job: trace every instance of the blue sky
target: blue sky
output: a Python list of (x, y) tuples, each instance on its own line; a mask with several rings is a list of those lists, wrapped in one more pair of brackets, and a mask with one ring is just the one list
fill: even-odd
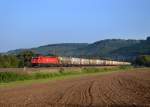
[(25, 48), (36, 47), (42, 45), (56, 43), (68, 43), (73, 42), (77, 43), (86, 42), (91, 43), (95, 41), (111, 38), (136, 39), (144, 39), (150, 35), (150, 0), (0, 0), (0, 52), (8, 51), (9, 50), (19, 48)]

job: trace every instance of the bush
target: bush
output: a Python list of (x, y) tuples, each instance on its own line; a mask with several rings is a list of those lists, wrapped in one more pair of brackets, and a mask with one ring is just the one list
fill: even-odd
[(0, 55), (0, 67), (4, 68), (13, 67), (18, 67), (19, 63), (19, 61), (17, 57), (13, 55)]
[(74, 72), (65, 72), (59, 73), (61, 72), (51, 73), (37, 73), (29, 74), (22, 72), (0, 72), (0, 83), (4, 83), (9, 82), (16, 81), (31, 80), (36, 79), (34, 80), (38, 79), (42, 79), (51, 78), (57, 77), (71, 75), (78, 74), (80, 73)]
[(17, 57), (19, 61), (19, 65), (17, 66), (21, 67), (28, 66), (28, 67), (32, 66), (31, 61), (32, 57), (36, 55), (31, 51), (25, 50), (27, 51), (24, 51), (18, 54)]
[(11, 72), (0, 72), (0, 83), (3, 82), (8, 82), (20, 80), (26, 80), (31, 79), (31, 76), (27, 74), (23, 73)]
[(149, 66), (150, 68), (150, 55), (140, 55), (142, 56), (138, 56), (135, 61), (134, 63), (137, 65), (144, 66)]
[(99, 72), (103, 70), (102, 69), (94, 68), (84, 68), (83, 67), (82, 72), (87, 73)]
[(123, 65), (119, 66), (119, 70), (120, 69), (124, 70), (129, 69), (133, 67), (130, 65)]

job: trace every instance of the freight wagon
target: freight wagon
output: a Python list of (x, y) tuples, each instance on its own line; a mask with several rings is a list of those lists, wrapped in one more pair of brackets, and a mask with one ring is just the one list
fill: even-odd
[(32, 65), (35, 66), (110, 66), (125, 65), (131, 65), (129, 64), (131, 63), (127, 62), (114, 61), (108, 60), (92, 59), (79, 58), (69, 57), (54, 57), (44, 56), (40, 56), (38, 57), (33, 57), (31, 61)]

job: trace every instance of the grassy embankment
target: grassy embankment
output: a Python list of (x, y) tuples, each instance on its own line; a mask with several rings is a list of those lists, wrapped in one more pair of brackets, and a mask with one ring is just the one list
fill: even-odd
[(35, 80), (38, 81), (47, 81), (51, 79), (58, 79), (67, 78), (79, 76), (83, 75), (96, 74), (101, 73), (99, 74), (108, 73), (119, 71), (122, 71), (134, 68), (131, 66), (120, 66), (118, 67), (110, 67), (106, 68), (108, 67), (100, 68), (83, 68), (79, 71), (73, 70), (75, 71), (65, 71), (64, 69), (60, 69), (59, 72), (51, 73), (45, 73), (47, 72), (40, 73), (42, 72), (38, 73), (39, 72), (35, 73), (29, 73), (31, 74), (24, 72), (0, 72), (0, 85), (10, 84), (11, 82), (15, 82), (17, 81), (22, 82), (26, 80), (31, 80), (27, 82), (35, 82)]

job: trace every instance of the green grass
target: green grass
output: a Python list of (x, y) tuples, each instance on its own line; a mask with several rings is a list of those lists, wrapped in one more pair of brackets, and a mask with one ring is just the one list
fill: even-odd
[(42, 72), (27, 74), (29, 73), (19, 72), (0, 72), (0, 85), (2, 85), (3, 87), (3, 85), (12, 83), (16, 84), (21, 83), (40, 82), (40, 81), (42, 82), (50, 80), (60, 79), (67, 78), (76, 77), (84, 75), (90, 75), (99, 73), (101, 74), (110, 73), (116, 71), (114, 72), (118, 71), (122, 71), (127, 70), (133, 68), (129, 66), (120, 66), (118, 67), (112, 67), (96, 68), (83, 68), (79, 71), (66, 71), (62, 69), (57, 72), (53, 73), (49, 73), (45, 72), (41, 73)]

